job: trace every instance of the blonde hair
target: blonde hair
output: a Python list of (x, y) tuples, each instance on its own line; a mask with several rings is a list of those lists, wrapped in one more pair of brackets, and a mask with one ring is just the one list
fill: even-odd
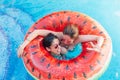
[(79, 34), (79, 30), (77, 26), (72, 24), (68, 25), (64, 28), (63, 33), (64, 34), (70, 36), (72, 38), (77, 38)]

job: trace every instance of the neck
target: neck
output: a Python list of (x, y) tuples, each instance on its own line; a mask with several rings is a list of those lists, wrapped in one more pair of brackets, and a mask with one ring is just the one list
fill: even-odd
[(59, 56), (60, 54), (51, 53), (51, 55), (52, 55), (55, 56), (53, 55)]

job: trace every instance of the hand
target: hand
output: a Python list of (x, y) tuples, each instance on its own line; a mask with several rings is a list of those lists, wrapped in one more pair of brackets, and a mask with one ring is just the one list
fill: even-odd
[(66, 54), (67, 53), (67, 49), (63, 47), (61, 47), (61, 52), (62, 54)]
[(24, 47), (23, 49), (22, 45), (18, 48), (17, 53), (18, 51), (18, 56), (19, 58), (23, 56)]
[(22, 44), (21, 46), (20, 44), (20, 48), (19, 46), (17, 53), (18, 51), (18, 57), (22, 57), (23, 55), (24, 49), (26, 46), (27, 45), (28, 45), (30, 41), (29, 40), (25, 40)]
[(73, 44), (69, 46), (68, 49), (68, 50), (73, 51), (74, 47), (74, 44)]
[(99, 52), (101, 51), (101, 47), (97, 46), (99, 45), (94, 45), (91, 41), (90, 43), (92, 47), (93, 48), (87, 48), (87, 50), (93, 50)]

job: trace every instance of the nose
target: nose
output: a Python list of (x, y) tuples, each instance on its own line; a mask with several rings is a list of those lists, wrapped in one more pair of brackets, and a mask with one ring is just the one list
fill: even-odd
[(61, 47), (59, 44), (58, 46), (59, 50)]
[(61, 50), (61, 46), (59, 44), (58, 46), (58, 51), (60, 51)]

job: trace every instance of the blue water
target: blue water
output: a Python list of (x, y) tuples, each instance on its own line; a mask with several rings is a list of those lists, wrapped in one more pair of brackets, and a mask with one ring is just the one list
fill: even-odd
[(69, 10), (81, 12), (86, 14), (90, 16), (102, 24), (109, 34), (111, 36), (113, 44), (113, 55), (109, 66), (105, 73), (101, 76), (99, 80), (120, 80), (120, 64), (119, 60), (120, 56), (120, 50), (119, 52), (120, 46), (119, 47), (120, 42), (120, 38), (118, 37), (120, 34), (119, 27), (120, 29), (120, 0), (95, 0), (58, 0), (60, 1), (56, 0), (0, 0), (0, 80), (33, 80), (33, 79), (26, 71), (23, 65), (22, 60), (17, 58), (17, 52), (16, 52), (18, 47), (23, 41), (25, 34), (32, 24), (44, 16), (50, 13), (57, 11), (65, 10)]

